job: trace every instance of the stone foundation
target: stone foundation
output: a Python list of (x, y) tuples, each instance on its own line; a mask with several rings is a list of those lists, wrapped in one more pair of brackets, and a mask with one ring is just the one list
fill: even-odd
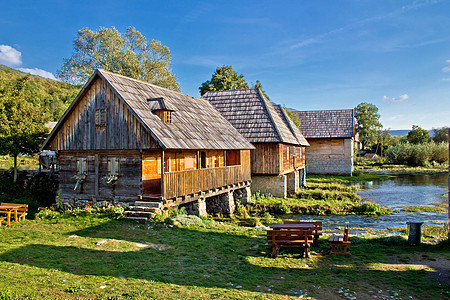
[(353, 169), (353, 157), (346, 157), (343, 155), (313, 155), (306, 153), (306, 160), (307, 172), (310, 174), (319, 174), (340, 175), (351, 176)]
[(294, 172), (286, 174), (287, 178), (287, 194), (290, 195), (295, 194), (296, 190), (300, 187), (300, 177), (299, 172), (298, 170), (294, 171)]
[(229, 190), (222, 194), (210, 197), (203, 198), (181, 205), (186, 208), (188, 214), (200, 216), (205, 216), (208, 214), (221, 214), (225, 216), (230, 216), (234, 214), (236, 206), (236, 201), (238, 201), (245, 206), (251, 198), (251, 191), (249, 186), (234, 190)]
[(252, 193), (259, 193), (268, 195), (269, 194), (275, 197), (287, 198), (287, 175), (277, 175), (279, 176), (274, 175), (270, 176), (262, 175), (253, 175), (252, 178), (252, 182), (251, 189)]

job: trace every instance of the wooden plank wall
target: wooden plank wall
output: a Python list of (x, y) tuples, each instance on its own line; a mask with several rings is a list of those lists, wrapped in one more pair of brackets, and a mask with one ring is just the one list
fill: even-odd
[[(159, 148), (158, 144), (145, 129), (131, 112), (101, 78), (97, 78), (92, 83), (85, 93), (81, 98), (76, 106), (74, 106), (68, 117), (61, 126), (51, 143), (51, 150), (77, 150), (100, 149), (142, 149), (147, 148), (154, 149)], [(105, 126), (96, 126), (96, 111), (104, 108), (106, 117)]]
[[(94, 196), (97, 200), (108, 199), (115, 197), (120, 197), (124, 199), (135, 200), (141, 193), (141, 154), (137, 151), (79, 151), (75, 152), (65, 151), (58, 152), (59, 170), (59, 187), (62, 198), (76, 199), (85, 199), (89, 200)], [(115, 185), (107, 184), (104, 178), (108, 173), (108, 158), (115, 158), (119, 158), (119, 178)], [(77, 174), (77, 158), (87, 158), (88, 173), (86, 180), (74, 191), (76, 180), (72, 177)], [(99, 168), (96, 170), (97, 164)]]
[(279, 174), (281, 170), (280, 165), (280, 147), (278, 143), (254, 143), (255, 149), (251, 151), (251, 174)]
[(300, 168), (305, 167), (305, 147), (296, 147), (296, 153), (295, 166), (296, 168)]
[(310, 146), (307, 150), (308, 154), (315, 155), (344, 155), (345, 151), (344, 144), (344, 139), (307, 139), (310, 144)]

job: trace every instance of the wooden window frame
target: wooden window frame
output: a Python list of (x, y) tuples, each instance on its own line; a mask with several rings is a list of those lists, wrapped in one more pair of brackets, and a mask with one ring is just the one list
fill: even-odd
[(88, 172), (88, 169), (87, 158), (78, 158), (76, 159), (77, 163), (77, 175), (86, 174), (87, 176)]
[(104, 109), (98, 109), (96, 110), (95, 119), (95, 123), (97, 127), (102, 127), (106, 126), (106, 110)]
[(120, 159), (117, 157), (109, 157), (107, 161), (107, 165), (108, 173), (109, 174), (116, 176), (118, 176), (120, 172)]

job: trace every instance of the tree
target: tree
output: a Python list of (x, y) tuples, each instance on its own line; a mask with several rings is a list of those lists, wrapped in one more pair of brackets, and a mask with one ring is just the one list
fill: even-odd
[(78, 31), (78, 36), (74, 41), (74, 50), (71, 58), (63, 60), (63, 65), (61, 69), (57, 71), (57, 76), (64, 81), (71, 83), (80, 84), (86, 82), (96, 68), (100, 68), (129, 77), (141, 80), (173, 90), (179, 91), (180, 87), (171, 69), (171, 54), (169, 48), (162, 45), (160, 41), (152, 39), (149, 44), (144, 36), (133, 27), (129, 27), (124, 35), (117, 31), (114, 27), (106, 28), (100, 27), (98, 31), (92, 31), (88, 28), (84, 28)]
[(375, 142), (383, 125), (379, 121), (380, 116), (378, 113), (378, 109), (375, 105), (368, 103), (363, 102), (358, 105), (354, 110), (355, 111), (356, 125), (356, 131), (359, 135), (359, 139), (362, 144), (362, 150), (364, 150), (366, 146), (371, 144)]
[(301, 121), (297, 114), (293, 114), (292, 111), (284, 107), (283, 108), (286, 113), (297, 127), (300, 131), (301, 129)]
[(434, 133), (433, 138), (432, 138), (435, 143), (440, 143), (444, 142), (447, 143), (448, 141), (448, 133), (449, 127), (444, 127), (446, 126), (439, 128), (433, 128)]
[(258, 88), (269, 101), (270, 99), (264, 90), (263, 91), (262, 85), (259, 80), (256, 80), (256, 82), (253, 86), (252, 84), (252, 88)]
[(249, 89), (248, 84), (245, 82), (244, 75), (240, 74), (240, 75), (233, 70), (231, 66), (224, 66), (217, 68), (211, 79), (205, 82), (199, 88), (201, 96), (202, 95), (209, 91), (237, 90), (238, 89)]
[(0, 154), (8, 154), (14, 156), (14, 170), (13, 181), (16, 182), (17, 178), (17, 158), (19, 154), (34, 154), (38, 152), (41, 145), (48, 133), (48, 129), (44, 125), (49, 119), (49, 115), (44, 108), (35, 106), (24, 98), (24, 87), (29, 78), (27, 75), (17, 79), (15, 84), (6, 90), (0, 91)]
[(409, 143), (414, 144), (420, 144), (428, 142), (431, 140), (431, 136), (427, 130), (423, 129), (417, 125), (413, 125), (411, 131), (407, 133), (406, 139)]

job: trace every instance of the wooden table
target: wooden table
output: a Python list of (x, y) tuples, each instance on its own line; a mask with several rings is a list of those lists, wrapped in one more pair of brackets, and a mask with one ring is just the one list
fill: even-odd
[(298, 247), (303, 248), (304, 253), (304, 257), (309, 257), (309, 250), (313, 241), (313, 224), (309, 223), (297, 223), (293, 224), (274, 224), (270, 226), (272, 230), (267, 230), (267, 238), (268, 242), (272, 247), (272, 253), (271, 257), (276, 258), (278, 254), (280, 247)]
[(11, 225), (10, 221), (11, 215), (14, 211), (15, 222), (18, 222), (18, 219), (17, 210), (22, 207), (18, 205), (0, 205), (0, 213), (3, 213), (7, 215), (7, 226), (9, 226)]

